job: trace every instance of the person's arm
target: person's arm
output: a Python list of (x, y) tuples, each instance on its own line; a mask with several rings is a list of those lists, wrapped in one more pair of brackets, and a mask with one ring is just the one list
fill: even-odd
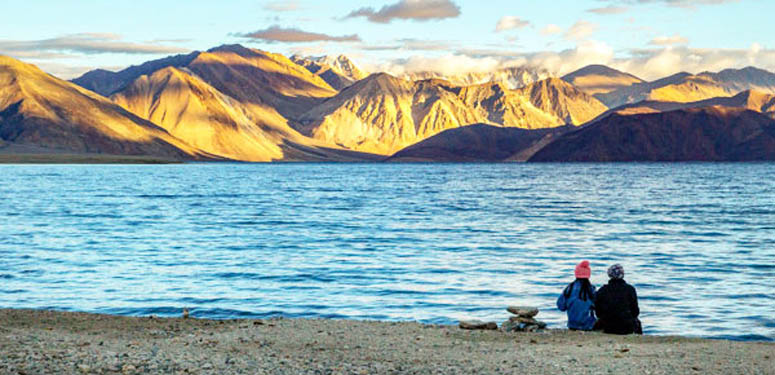
[(598, 317), (602, 319), (606, 317), (608, 312), (607, 300), (605, 286), (603, 286), (596, 292), (594, 302), (595, 310)]
[(640, 310), (639, 309), (638, 301), (637, 297), (637, 293), (634, 287), (630, 286), (631, 288), (631, 295), (630, 308), (633, 318), (637, 318), (639, 315)]
[(557, 300), (557, 308), (561, 311), (566, 311), (567, 309), (567, 301), (565, 295), (565, 290), (563, 290)]

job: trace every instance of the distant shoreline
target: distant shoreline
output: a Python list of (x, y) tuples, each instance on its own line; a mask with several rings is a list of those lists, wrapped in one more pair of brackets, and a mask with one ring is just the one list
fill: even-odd
[(115, 155), (85, 154), (4, 154), (0, 153), (0, 164), (82, 164), (86, 165), (93, 164), (179, 164), (183, 161), (147, 156)]
[(505, 333), (497, 331), (464, 331), (455, 326), (427, 325), (411, 322), (393, 322), (311, 319), (272, 319), (218, 320), (118, 316), (37, 310), (0, 309), (0, 373), (173, 373), (181, 371), (189, 373), (269, 373), (382, 374), (405, 373), (499, 373), (532, 374), (572, 372), (585, 373), (775, 373), (775, 343), (727, 341), (668, 336), (618, 336), (551, 329), (541, 333)]
[(627, 165), (643, 165), (674, 164), (678, 165), (693, 164), (709, 165), (714, 164), (775, 164), (775, 161), (631, 161), (589, 162), (585, 161), (579, 162), (536, 162), (514, 161), (442, 161), (420, 160), (402, 160), (398, 161), (390, 160), (338, 161), (308, 161), (284, 160), (265, 162), (253, 162), (232, 160), (214, 161), (192, 161), (167, 159), (150, 156), (108, 155), (90, 154), (86, 155), (70, 154), (0, 154), (0, 165), (11, 165), (15, 164), (28, 165), (44, 164), (65, 165), (145, 165), (190, 164), (252, 164), (263, 165), (278, 164), (282, 165), (293, 164), (354, 164), (417, 165), (442, 165), (457, 164), (474, 165), (478, 164), (531, 165), (558, 164), (583, 164), (587, 165), (602, 164)]

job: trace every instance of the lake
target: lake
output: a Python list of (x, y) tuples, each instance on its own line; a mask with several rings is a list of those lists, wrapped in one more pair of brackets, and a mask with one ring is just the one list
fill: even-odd
[(565, 315), (555, 309), (556, 297), (573, 278), (573, 266), (583, 258), (592, 261), (592, 283), (599, 287), (607, 281), (606, 268), (612, 263), (623, 263), (626, 280), (638, 289), (645, 333), (753, 340), (775, 340), (775, 164), (190, 164), (176, 165), (3, 165), (0, 169), (0, 307), (69, 310), (139, 316), (179, 316), (184, 306), (196, 317), (233, 318), (280, 316), (421, 321), (448, 325), (467, 318), (506, 320), (508, 304), (536, 305), (542, 310), (538, 317), (554, 327), (564, 327)]

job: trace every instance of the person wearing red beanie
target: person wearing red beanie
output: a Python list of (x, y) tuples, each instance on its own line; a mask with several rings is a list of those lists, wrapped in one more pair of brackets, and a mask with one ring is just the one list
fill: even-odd
[(590, 282), (591, 270), (589, 261), (585, 260), (577, 264), (574, 271), (576, 279), (566, 287), (557, 300), (557, 308), (561, 311), (567, 312), (568, 320), (567, 327), (572, 330), (593, 330), (596, 320), (594, 310), (594, 304), (596, 289)]

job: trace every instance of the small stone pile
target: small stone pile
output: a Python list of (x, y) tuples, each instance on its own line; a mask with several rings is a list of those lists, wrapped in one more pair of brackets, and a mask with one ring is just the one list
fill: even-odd
[[(535, 317), (539, 313), (539, 309), (535, 307), (519, 306), (508, 306), (507, 311), (513, 314), (510, 318), (501, 325), (500, 329), (504, 332), (535, 332), (546, 328), (547, 324), (544, 322), (536, 320)], [(486, 322), (479, 320), (464, 320), (459, 322), (459, 328), (469, 330), (497, 330), (498, 326), (496, 322)]]
[(506, 310), (513, 315), (501, 325), (500, 329), (505, 332), (535, 332), (544, 329), (547, 325), (546, 323), (535, 319), (535, 316), (539, 314), (539, 309), (534, 307), (520, 306), (509, 306)]

